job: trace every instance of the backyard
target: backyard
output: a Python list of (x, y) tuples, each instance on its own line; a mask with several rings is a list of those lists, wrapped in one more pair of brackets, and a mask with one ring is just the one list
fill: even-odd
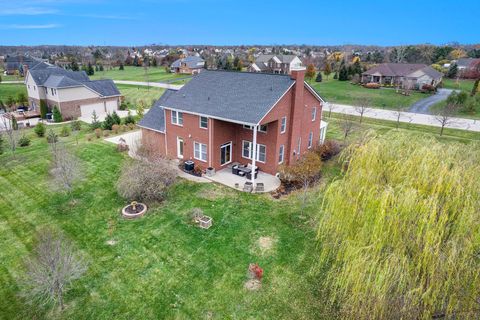
[(332, 75), (329, 76), (329, 80), (324, 74), (323, 81), (319, 83), (314, 81), (309, 82), (326, 101), (339, 104), (353, 105), (357, 105), (357, 99), (361, 97), (368, 98), (372, 107), (374, 108), (397, 109), (398, 107), (407, 108), (417, 101), (427, 97), (429, 95), (417, 92), (413, 92), (408, 96), (397, 93), (395, 89), (391, 88), (368, 89), (361, 86), (352, 84), (348, 81), (342, 81), (334, 80)]
[(98, 79), (127, 80), (131, 81), (150, 82), (164, 82), (168, 81), (175, 84), (182, 84), (189, 79), (189, 75), (183, 75), (172, 73), (167, 72), (164, 67), (149, 67), (146, 74), (144, 67), (125, 66), (123, 70), (119, 70), (118, 66), (110, 70), (105, 69), (104, 71), (96, 71), (94, 75), (89, 77), (93, 80)]
[[(0, 189), (4, 190), (0, 199), (0, 256), (2, 263), (0, 267), (0, 318), (10, 319), (77, 318), (111, 319), (208, 318), (319, 319), (327, 314), (320, 291), (321, 275), (311, 271), (318, 258), (318, 243), (316, 239), (318, 212), (324, 190), (332, 179), (341, 175), (340, 166), (335, 159), (325, 163), (320, 183), (310, 191), (309, 204), (301, 211), (295, 194), (275, 201), (270, 195), (255, 195), (243, 193), (214, 184), (198, 184), (181, 180), (170, 191), (166, 203), (152, 205), (145, 217), (135, 221), (122, 219), (119, 211), (127, 202), (118, 196), (115, 186), (122, 164), (131, 160), (125, 155), (117, 152), (114, 146), (98, 138), (88, 142), (85, 137), (90, 131), (84, 127), (77, 146), (73, 137), (61, 138), (75, 153), (80, 160), (83, 176), (70, 194), (54, 191), (49, 173), (50, 158), (46, 139), (35, 137), (32, 130), (26, 132), (32, 138), (32, 145), (18, 149), (14, 159), (7, 150), (0, 157)], [(61, 314), (49, 308), (28, 307), (27, 302), (19, 294), (19, 281), (24, 271), (23, 261), (32, 249), (34, 233), (46, 225), (62, 231), (72, 240), (88, 261), (88, 271), (66, 295), (66, 308)], [(352, 117), (357, 126), (347, 140), (355, 139), (368, 129), (382, 135), (395, 129), (395, 122), (364, 120), (363, 125), (358, 126), (358, 118)], [(243, 288), (249, 263), (258, 263), (265, 271), (261, 290), (254, 293)], [(191, 223), (190, 210), (200, 208), (214, 220), (213, 228), (202, 230)], [(480, 139), (480, 134), (448, 129), (441, 141), (460, 141), (464, 143)], [(326, 119), (329, 123), (328, 137), (343, 140), (342, 117)], [(437, 134), (437, 128), (404, 124), (401, 129), (423, 135)], [(265, 247), (259, 239), (269, 239)]]
[(27, 94), (27, 92), (26, 88), (24, 84), (1, 84), (0, 82), (0, 100), (1, 100), (5, 103), (8, 97), (12, 97), (12, 98), (16, 99), (19, 93), (23, 92), (23, 93)]

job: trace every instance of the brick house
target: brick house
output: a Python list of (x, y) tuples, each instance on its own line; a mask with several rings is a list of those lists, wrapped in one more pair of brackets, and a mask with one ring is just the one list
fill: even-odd
[(195, 165), (203, 169), (210, 167), (220, 170), (232, 163), (249, 164), (258, 167), (260, 171), (273, 175), (277, 174), (279, 165), (294, 163), (303, 153), (324, 141), (327, 124), (321, 120), (323, 100), (304, 80), (305, 69), (292, 71), (292, 75), (219, 71), (206, 70), (194, 78), (178, 91), (167, 90), (138, 124), (142, 131), (142, 144), (150, 151), (166, 157), (194, 161)]
[(177, 60), (173, 62), (170, 68), (170, 69), (172, 73), (183, 74), (197, 74), (201, 72), (204, 67), (205, 63), (205, 61), (201, 58), (197, 56), (187, 56), (189, 57), (182, 58)]
[(40, 100), (45, 101), (50, 111), (57, 105), (64, 119), (91, 118), (93, 111), (99, 116), (118, 110), (120, 102), (121, 94), (112, 80), (90, 80), (85, 71), (71, 71), (55, 66), (46, 63), (42, 63), (26, 71), (25, 84), (27, 89), (29, 104), (32, 110), (40, 112)]
[(290, 74), (292, 70), (302, 67), (302, 62), (297, 56), (293, 55), (260, 55), (248, 68), (248, 72), (265, 72), (269, 73)]

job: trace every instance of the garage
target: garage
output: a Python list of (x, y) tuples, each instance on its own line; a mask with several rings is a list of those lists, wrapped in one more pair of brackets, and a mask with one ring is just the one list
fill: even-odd
[(81, 106), (81, 117), (84, 118), (91, 118), (94, 111), (95, 111), (97, 116), (101, 116), (101, 115), (105, 114), (105, 110), (104, 103), (102, 102), (100, 103), (99, 103), (84, 105)]
[(106, 109), (107, 113), (113, 113), (113, 111), (117, 111), (118, 109), (118, 101), (116, 100), (107, 100), (106, 103)]

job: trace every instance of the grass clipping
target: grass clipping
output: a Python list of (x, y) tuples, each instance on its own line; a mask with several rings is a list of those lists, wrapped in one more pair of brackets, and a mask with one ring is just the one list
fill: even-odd
[(480, 150), (478, 145), (444, 144), (432, 139), (397, 133), (371, 139), (360, 145), (352, 146), (344, 152), (343, 159), (349, 166), (343, 178), (331, 184), (326, 193), (318, 233), (322, 246), (321, 265), (327, 269), (326, 286), (332, 304), (337, 307), (343, 317), (429, 319), (433, 317), (478, 318), (480, 306), (480, 231)]

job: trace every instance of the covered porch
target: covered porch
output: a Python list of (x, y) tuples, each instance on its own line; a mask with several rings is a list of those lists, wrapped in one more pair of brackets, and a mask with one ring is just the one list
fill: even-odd
[[(250, 192), (249, 187), (248, 186), (252, 186), (252, 192), (258, 193), (262, 193), (271, 192), (275, 190), (279, 187), (281, 183), (279, 178), (261, 171), (258, 172), (257, 176), (254, 180), (252, 185), (252, 180), (245, 177), (234, 174), (231, 167), (228, 167), (215, 172), (216, 173), (210, 176), (208, 175), (203, 175), (203, 177), (210, 180), (241, 191), (245, 191)], [(247, 190), (244, 190), (246, 182), (247, 184)]]

